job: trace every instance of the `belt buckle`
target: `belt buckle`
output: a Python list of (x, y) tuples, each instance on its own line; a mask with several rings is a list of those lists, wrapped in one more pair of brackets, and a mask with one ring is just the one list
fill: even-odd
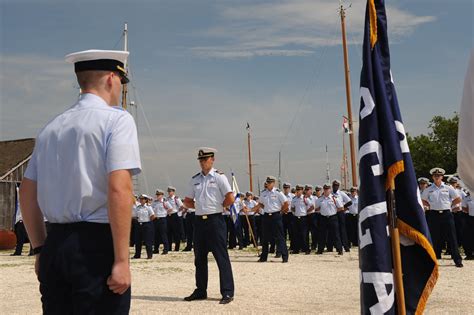
[(443, 213), (443, 210), (441, 210), (437, 211), (441, 214)]
[(272, 213), (268, 213), (269, 216), (272, 216)]
[(209, 217), (206, 215), (205, 215), (201, 217), (203, 218), (201, 219), (205, 220)]

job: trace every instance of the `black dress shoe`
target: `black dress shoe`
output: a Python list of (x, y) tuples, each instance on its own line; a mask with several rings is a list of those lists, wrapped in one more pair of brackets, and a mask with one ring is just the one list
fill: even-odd
[(324, 253), (320, 251), (318, 251), (317, 250), (316, 255), (321, 255)]
[(462, 262), (457, 262), (459, 263), (455, 263), (455, 266), (459, 268), (462, 268), (463, 266)]
[(202, 300), (208, 299), (207, 298), (207, 294), (205, 293), (199, 293), (199, 292), (195, 290), (190, 296), (184, 298), (185, 301)]
[(185, 248), (184, 247), (183, 252), (188, 252), (192, 250), (191, 248)]
[(10, 254), (10, 256), (21, 256), (21, 254), (17, 253), (14, 253)]
[(147, 259), (152, 259), (152, 256), (148, 256)]
[(344, 250), (346, 251), (344, 252), (350, 252), (350, 249), (348, 248)]
[(220, 300), (219, 304), (227, 304), (233, 301), (234, 298), (230, 296), (225, 296)]
[(283, 258), (282, 263), (288, 263), (288, 258)]
[(338, 255), (342, 256), (343, 255), (343, 251), (338, 251)]
[(311, 252), (310, 251), (306, 251), (305, 254), (305, 255), (309, 255)]
[(154, 250), (153, 253), (155, 254), (159, 254), (159, 250)]
[(133, 255), (132, 259), (140, 259), (142, 257), (134, 256)]
[(268, 260), (260, 258), (257, 262), (265, 262)]
[(276, 258), (281, 258), (282, 255), (279, 253), (274, 256)]

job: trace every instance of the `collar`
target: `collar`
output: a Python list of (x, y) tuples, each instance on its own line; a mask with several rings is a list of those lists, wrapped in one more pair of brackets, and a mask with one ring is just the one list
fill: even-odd
[(202, 177), (211, 176), (211, 177), (215, 177), (216, 171), (216, 169), (215, 168), (211, 168), (211, 169), (207, 175), (203, 175), (205, 174), (201, 171), (201, 173), (200, 173)]
[(97, 95), (92, 93), (85, 93), (80, 95), (78, 103), (81, 106), (100, 106), (115, 107), (119, 108), (116, 106), (110, 106), (106, 103), (104, 99)]

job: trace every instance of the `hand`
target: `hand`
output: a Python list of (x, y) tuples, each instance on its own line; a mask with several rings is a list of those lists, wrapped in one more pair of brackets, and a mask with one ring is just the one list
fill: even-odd
[(128, 260), (123, 262), (115, 262), (112, 267), (112, 271), (111, 274), (107, 280), (107, 284), (110, 290), (117, 294), (121, 295), (127, 291), (131, 284), (131, 277), (130, 266)]
[(35, 255), (35, 264), (34, 269), (35, 267), (35, 273), (37, 277), (38, 278), (39, 278), (39, 274), (40, 262), (40, 254), (36, 254), (38, 255)]

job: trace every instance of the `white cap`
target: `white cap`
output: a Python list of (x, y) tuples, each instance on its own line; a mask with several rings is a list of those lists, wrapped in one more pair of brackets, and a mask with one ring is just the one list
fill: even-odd
[(123, 64), (125, 63), (129, 55), (128, 51), (104, 50), (99, 50), (94, 49), (72, 53), (65, 56), (65, 61), (71, 63), (75, 63), (85, 61), (97, 60), (106, 59), (115, 60), (120, 62)]

